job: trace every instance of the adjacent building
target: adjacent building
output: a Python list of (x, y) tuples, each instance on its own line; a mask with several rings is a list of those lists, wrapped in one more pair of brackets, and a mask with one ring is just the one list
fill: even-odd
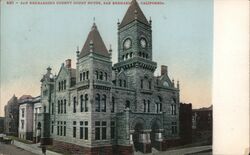
[(38, 122), (41, 126), (41, 145), (50, 144), (53, 140), (53, 145), (57, 148), (63, 150), (68, 150), (76, 154), (132, 154), (134, 150), (146, 153), (152, 152), (152, 148), (163, 151), (168, 147), (180, 143), (179, 114), (179, 82), (175, 83), (174, 80), (170, 80), (167, 66), (161, 66), (161, 76), (155, 76), (154, 74), (157, 67), (157, 63), (153, 61), (152, 40), (152, 21), (145, 17), (136, 0), (132, 1), (121, 23), (118, 23), (118, 63), (111, 65), (112, 49), (107, 49), (97, 27), (96, 23), (94, 23), (81, 50), (77, 50), (76, 68), (72, 68), (71, 60), (67, 59), (65, 63), (61, 67), (57, 76), (51, 74), (51, 68), (47, 68), (47, 72), (41, 80), (41, 102), (44, 113), (38, 114)]
[(179, 111), (180, 131), (181, 143), (182, 145), (190, 143), (192, 143), (192, 104), (190, 103), (188, 104), (182, 103), (181, 102)]
[(40, 97), (37, 97), (35, 98), (29, 95), (22, 95), (24, 96), (20, 97), (18, 101), (19, 105), (19, 128), (18, 137), (21, 139), (28, 140), (32, 141), (35, 136), (34, 137), (34, 132), (36, 132), (36, 129), (34, 124), (35, 114), (36, 110), (34, 105), (40, 103)]
[(18, 136), (18, 126), (19, 110), (19, 106), (18, 99), (14, 94), (13, 97), (8, 101), (7, 105), (5, 105), (4, 109), (5, 113), (4, 128), (5, 128), (4, 130), (5, 134), (9, 135)]
[(192, 112), (192, 121), (193, 137), (193, 141), (196, 142), (203, 142), (206, 144), (211, 144), (212, 142), (212, 135), (213, 123), (213, 119), (212, 106), (209, 106), (211, 107), (197, 109), (193, 109)]
[(3, 133), (4, 133), (4, 117), (0, 117), (0, 134)]

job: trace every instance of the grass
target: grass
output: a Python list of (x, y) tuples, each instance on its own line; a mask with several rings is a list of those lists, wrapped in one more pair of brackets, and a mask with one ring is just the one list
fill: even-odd
[(70, 155), (73, 154), (69, 151), (64, 151), (66, 150), (63, 151), (58, 149), (51, 145), (47, 146), (46, 145), (46, 149), (54, 152), (60, 153), (64, 155)]

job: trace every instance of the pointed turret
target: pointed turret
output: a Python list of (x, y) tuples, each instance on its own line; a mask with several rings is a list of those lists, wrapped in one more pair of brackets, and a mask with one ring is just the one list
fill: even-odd
[(94, 22), (90, 32), (89, 33), (86, 41), (80, 53), (79, 58), (81, 58), (87, 55), (92, 52), (97, 54), (100, 55), (104, 56), (109, 57), (109, 54), (107, 49), (105, 45), (99, 32), (95, 23), (96, 22)]
[(143, 13), (136, 0), (132, 0), (132, 1), (122, 21), (120, 25), (119, 24), (119, 28), (121, 28), (130, 23), (136, 20), (138, 20), (138, 21), (147, 25), (151, 25), (150, 24)]

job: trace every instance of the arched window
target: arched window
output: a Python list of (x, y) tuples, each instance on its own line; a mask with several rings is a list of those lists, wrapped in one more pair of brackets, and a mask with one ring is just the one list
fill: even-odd
[(88, 110), (88, 94), (85, 94), (85, 112), (89, 111)]
[(54, 102), (52, 102), (51, 109), (51, 113), (54, 114)]
[(125, 56), (123, 54), (122, 59), (123, 60), (125, 60)]
[(73, 100), (73, 113), (76, 113), (76, 97), (74, 97)]
[(63, 81), (60, 82), (61, 88), (60, 90), (63, 90)]
[(58, 85), (58, 89), (60, 92), (61, 88), (61, 83), (59, 81)]
[(106, 112), (106, 95), (103, 95), (102, 102), (102, 112)]
[(143, 58), (145, 58), (145, 53), (141, 54), (143, 55)]
[(86, 74), (86, 78), (88, 81), (89, 77), (89, 71), (87, 71)]
[(99, 79), (98, 75), (98, 71), (95, 71), (96, 80), (97, 79)]
[(80, 81), (82, 81), (82, 73), (80, 73)]
[(144, 106), (143, 105), (144, 109), (144, 112), (148, 111), (145, 109), (147, 109), (146, 100), (144, 98), (143, 102)]
[(139, 54), (140, 58), (142, 54), (140, 51)]
[(100, 112), (100, 95), (98, 94), (97, 93), (96, 97), (95, 101), (96, 99), (95, 105), (96, 103), (96, 112)]
[(162, 112), (162, 99), (159, 95), (158, 97), (159, 101), (159, 111)]
[(60, 100), (58, 100), (58, 115), (60, 112)]
[(146, 54), (146, 59), (148, 59), (148, 54)]
[(83, 80), (85, 80), (86, 76), (85, 72), (81, 73), (83, 74)]
[(103, 72), (100, 72), (100, 80), (103, 80)]
[(80, 111), (83, 112), (84, 111), (83, 106), (83, 95), (81, 95), (80, 98)]
[(113, 113), (115, 110), (115, 99), (113, 95), (112, 98), (112, 103), (111, 112)]
[(141, 79), (141, 89), (143, 89), (143, 79)]
[(64, 80), (64, 91), (66, 88), (66, 80)]
[(130, 101), (126, 100), (125, 109), (129, 109), (130, 107)]
[(148, 81), (149, 85), (149, 89), (151, 90), (151, 83), (152, 85), (151, 81)]
[(119, 86), (122, 87), (122, 81), (123, 80), (119, 79)]
[(148, 100), (148, 109), (147, 109), (149, 113), (150, 111), (150, 100)]
[(132, 58), (133, 57), (133, 53), (131, 52), (130, 54), (130, 58)]
[(107, 73), (105, 71), (105, 81), (107, 81)]
[(126, 87), (127, 83), (126, 85), (126, 80), (124, 80), (124, 87)]
[(63, 113), (63, 100), (61, 100), (61, 112), (59, 113)]
[(126, 59), (128, 59), (129, 55), (128, 52), (126, 55)]

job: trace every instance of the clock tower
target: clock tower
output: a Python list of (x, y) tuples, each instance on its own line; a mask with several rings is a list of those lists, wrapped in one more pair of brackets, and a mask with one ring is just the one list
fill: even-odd
[(135, 57), (139, 57), (148, 60), (152, 60), (152, 35), (151, 24), (151, 20), (148, 21), (144, 15), (136, 0), (132, 0), (132, 1), (121, 23), (118, 22), (118, 52), (119, 50), (118, 58), (118, 62), (120, 62), (128, 60)]
[[(144, 100), (147, 99), (147, 103), (150, 102), (151, 98), (150, 96), (154, 93), (154, 82), (155, 84), (154, 72), (157, 66), (156, 62), (152, 61), (152, 33), (151, 26), (152, 22), (151, 19), (148, 21), (138, 4), (136, 0), (132, 0), (130, 5), (121, 23), (118, 22), (118, 63), (114, 64), (113, 68), (120, 76), (122, 72), (126, 75), (125, 79), (127, 79), (127, 87), (130, 89), (134, 89), (136, 93), (135, 102), (131, 109), (133, 111), (142, 112)], [(117, 77), (116, 81), (119, 82), (121, 78)]]

